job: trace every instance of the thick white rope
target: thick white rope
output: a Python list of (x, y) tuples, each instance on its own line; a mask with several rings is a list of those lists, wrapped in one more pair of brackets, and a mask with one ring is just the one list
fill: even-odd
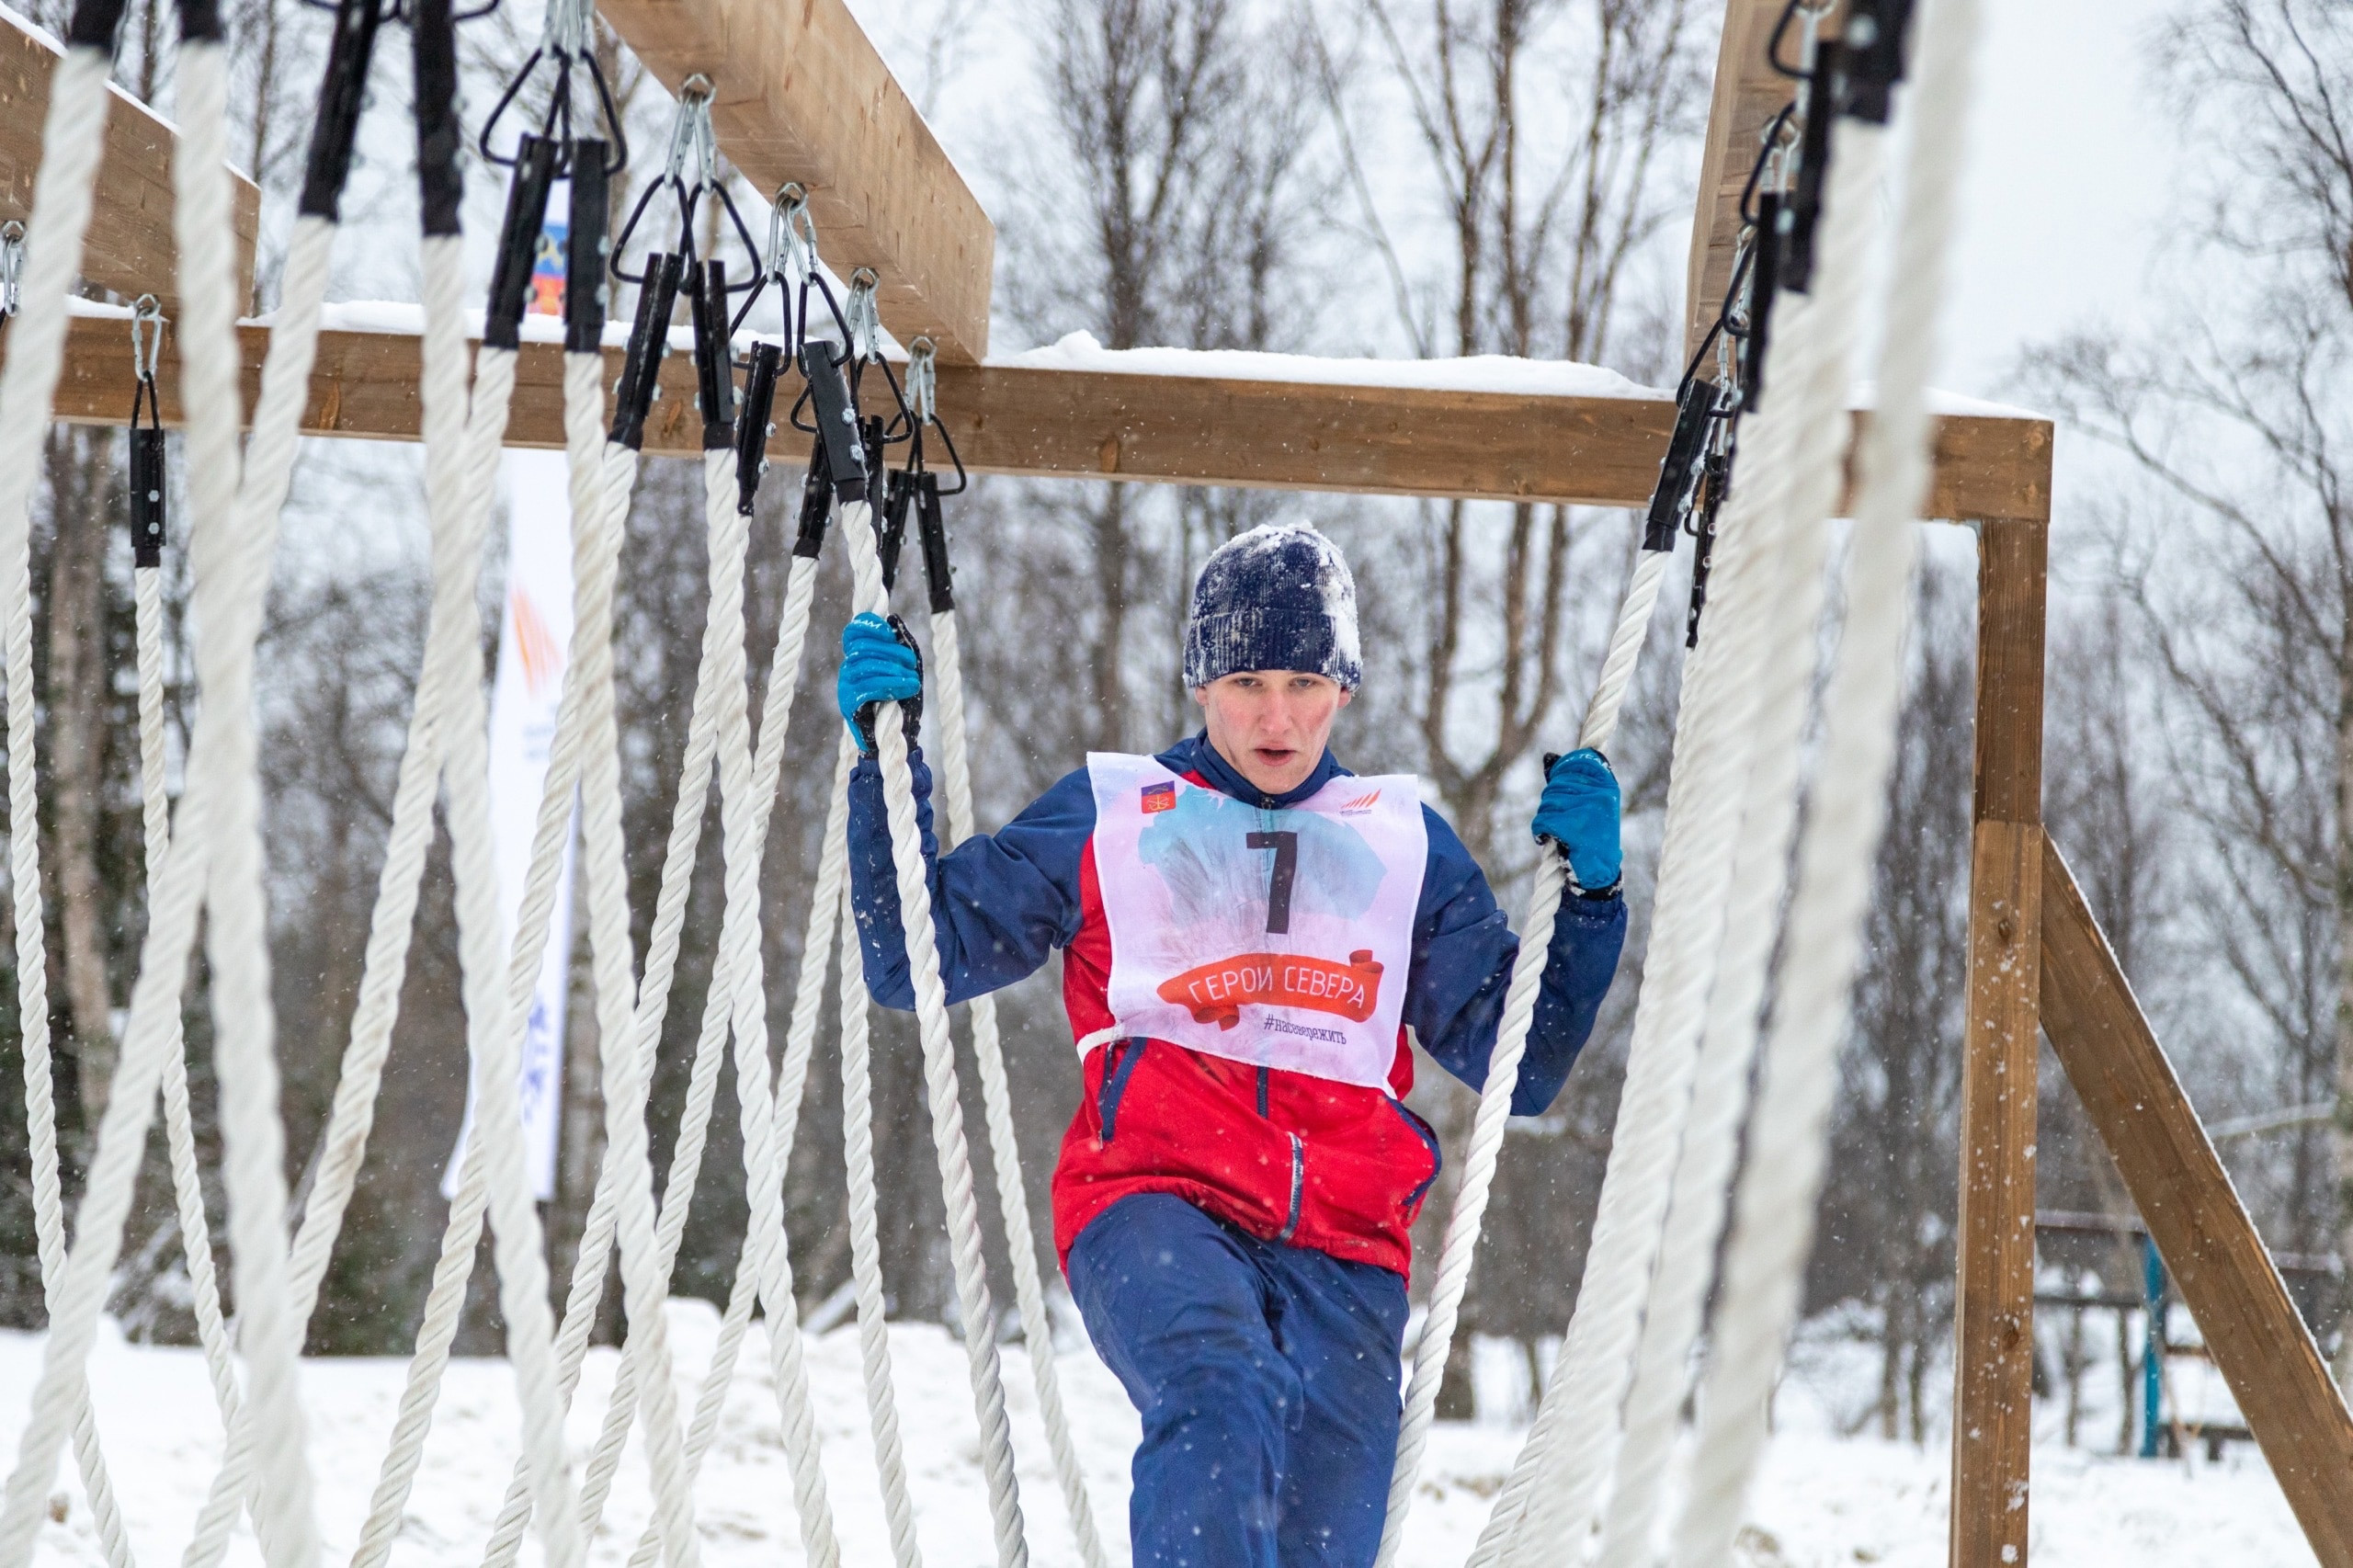
[[(1027, 1553), (970, 1157), (919, 824), (915, 813), (908, 747), (897, 703), (881, 704), (874, 721), (905, 944), (926, 1066), (926, 1084), (961, 1321), (994, 1523), (999, 1568), (1026, 1568)], [(870, 509), (861, 500), (841, 507), (841, 531), (847, 537), (858, 608), (887, 615), (890, 597), (883, 585)]]
[[(1472, 1556), (1483, 1568), (1504, 1552), (1548, 1547), (1564, 1536), (1546, 1521), (1587, 1518), (1626, 1386), (1696, 1061), (1699, 1037), (1731, 879), (1756, 693), (1748, 679), (1770, 640), (1772, 573), (1765, 568), (1782, 547), (1783, 510), (1770, 502), (1786, 480), (1789, 420), (1768, 426), (1762, 415), (1743, 464), (1743, 479), (1720, 524), (1706, 631), (1685, 669), (1650, 943), (1612, 1145), (1584, 1278), (1571, 1323), (1531, 1432)], [(1793, 346), (1784, 337), (1785, 361), (1803, 345)]]
[[(709, 597), (681, 768), (643, 973), (635, 989), (634, 1016), (629, 1036), (616, 1046), (638, 1057), (647, 1084), (666, 1017), (712, 775), (718, 712), (731, 661), (737, 687), (743, 680), (744, 574), (749, 526), (734, 510), (732, 467), (725, 476), (725, 517), (709, 505), (710, 454), (705, 455)], [(723, 1027), (730, 976), (715, 968), (655, 1233), (660, 1277), (668, 1280), (691, 1207), (724, 1052)], [(600, 1302), (615, 1233), (618, 1166), (602, 1165), (574, 1264), (558, 1347), (563, 1398), (570, 1404)], [(638, 1353), (627, 1346), (582, 1486), (582, 1518), (590, 1534), (596, 1530), (637, 1404)], [(514, 1560), (530, 1508), (519, 1465), (483, 1557), (485, 1568), (503, 1568)]]
[[(167, 1150), (178, 1222), (199, 1336), (224, 1427), (235, 1419), (240, 1402), (227, 1329), (223, 1320), (190, 1106), (183, 1029), (177, 1034), (165, 1061), (162, 1091)], [(133, 567), (144, 861), (147, 890), (151, 903), (158, 891), (170, 836), (170, 806), (167, 792), (161, 568)]]
[[(477, 665), (457, 691), (445, 746), (448, 811), (463, 986), (478, 1123), (493, 1130), (483, 1144), (489, 1182), (488, 1206), (508, 1360), (513, 1369), (550, 1568), (577, 1568), (584, 1550), (575, 1524), (553, 1353), (553, 1327), (542, 1232), (523, 1157), (519, 1097), (520, 1039), (501, 962), (503, 924), (489, 808), (486, 716)], [(463, 240), (458, 235), (437, 235), (422, 241), (425, 319), (423, 395), (429, 515), (438, 534), (461, 531), (474, 495), (466, 445), (468, 354), (463, 324)]]
[[(459, 1187), (453, 1199), (394, 1426), (354, 1560), (354, 1568), (381, 1568), (398, 1534), (462, 1309), (487, 1201), (488, 1174), (481, 1148), (483, 1122), (478, 1116), (461, 1160)], [(567, 665), (525, 883), (508, 953), (507, 991), (509, 1028), (528, 1019), (529, 1000), (540, 974), (554, 903), (563, 837), (569, 833), (590, 700), (576, 662)], [(624, 506), (637, 469), (632, 454), (608, 459), (601, 427), (603, 389), (576, 371), (567, 356), (565, 383), (567, 450), (571, 459), (576, 553), (584, 468), (592, 496), (618, 492)], [(495, 365), (511, 391), (514, 355), (485, 349), (485, 368)], [(607, 506), (592, 498), (590, 528), (601, 527)], [(469, 626), (474, 683), (480, 680), (479, 650)]]
[[(896, 1568), (918, 1568), (920, 1558), (896, 1411), (877, 1222), (877, 1195), (870, 1064), (870, 995), (864, 976), (862, 950), (848, 902), (839, 905), (843, 930), (840, 955), (840, 1044), (847, 1219), (862, 1374), (876, 1468)], [(846, 729), (840, 740), (846, 751), (855, 746)]]
[(1620, 612), (1578, 738), (1578, 747), (1607, 751), (1612, 741), (1622, 704), (1648, 636), (1653, 610), (1673, 557), (1672, 550), (1641, 551), (1622, 599)]
[(1860, 489), (1848, 564), (1845, 622), (1826, 696), (1823, 762), (1800, 866), (1779, 1000), (1766, 1046), (1750, 1154), (1744, 1170), (1725, 1266), (1724, 1299), (1702, 1395), (1699, 1439), (1673, 1561), (1688, 1568), (1727, 1559), (1766, 1431), (1766, 1407), (1781, 1364), (1812, 1234), (1838, 1048), (1845, 1035), (1895, 741), (1919, 512), (1928, 495), (1932, 432), (1924, 391), (1938, 351), (1938, 319), (1946, 287), (1980, 26), (1979, 0), (1932, 0), (1922, 15), (1911, 93), (1911, 137), (1878, 377), (1879, 408), (1859, 449)]
[[(1566, 888), (1561, 855), (1540, 856), (1520, 926), (1520, 941), (1464, 1161), (1405, 1394), (1377, 1565), (1389, 1568), (1396, 1558), (1477, 1248), (1561, 902)], [(1614, 737), (1617, 718), (1638, 661), (1671, 551), (1643, 552), (1630, 576), (1616, 626), (1579, 738), (1579, 745), (1604, 750)]]
[[(177, 828), (149, 919), (117, 1074), (80, 1209), (78, 1228), (28, 1423), (0, 1513), (0, 1568), (21, 1568), (28, 1562), (75, 1390), (92, 1347), (108, 1283), (117, 1257), (165, 1057), (171, 1048), (210, 858), (210, 827), (225, 784), (220, 732), (229, 722), (229, 703), (203, 705), (191, 741)], [(289, 245), (278, 324), (271, 336), (233, 517), (208, 548), (192, 548), (199, 677), (230, 647), (253, 645), (309, 387), (334, 226), (328, 221), (299, 219)], [(30, 335), (18, 340), (12, 360), (24, 354)]]
[[(6, 368), (0, 387), (0, 592), (6, 596), (7, 775), (10, 801), (10, 888), (15, 919), (18, 1001), (37, 1250), (47, 1305), (55, 1321), (67, 1256), (56, 1125), (39, 837), (36, 726), (38, 700), (33, 676), (33, 610), (29, 562), (29, 503), (60, 368), (66, 322), (65, 298), (76, 273), (110, 95), (106, 85), (110, 62), (104, 51), (69, 49), (54, 73), (20, 296), (27, 303), (10, 324)], [(74, 1437), (76, 1460), (110, 1568), (130, 1568), (129, 1540), (100, 1449), (85, 1383), (74, 1391)]]
[[(824, 1483), (782, 1212), (781, 1188), (791, 1157), (824, 982), (827, 949), (846, 876), (847, 746), (838, 757), (796, 1006), (775, 1091), (767, 1080), (767, 997), (758, 960), (760, 867), (780, 777), (786, 723), (799, 673), (816, 562), (795, 558), (784, 619), (764, 702), (759, 744), (745, 779), (739, 768), (747, 739), (739, 704), (721, 718), (727, 903), (722, 922), (722, 957), (735, 979), (733, 994), (740, 1125), (745, 1139), (750, 1216), (743, 1256), (687, 1442), (690, 1479), (713, 1439), (755, 1294), (766, 1302), (773, 1375), (806, 1559), (815, 1568), (834, 1568), (840, 1557)], [(631, 1558), (633, 1568), (650, 1568), (657, 1547), (651, 1525)]]
[[(760, 1047), (756, 1067), (738, 1062), (738, 1098), (746, 1151), (747, 1194), (754, 1207), (718, 1336), (686, 1437), (686, 1462), (690, 1485), (714, 1437), (738, 1354), (767, 1275), (760, 1243), (783, 1247), (781, 1205), (771, 1223), (758, 1219), (760, 1192), (779, 1189), (795, 1141), (826, 965), (815, 944), (831, 941), (832, 924), (816, 922), (827, 896), (822, 870), (804, 955), (815, 953), (813, 992), (805, 955), (802, 991), (773, 1096), (765, 1084), (765, 986), (757, 953), (759, 861), (781, 776), (783, 739), (799, 678), (814, 583), (815, 560), (794, 558), (764, 700), (759, 746), (750, 767), (750, 801), (741, 832), (723, 824), (731, 863), (740, 843), (753, 852), (747, 885), (732, 881), (722, 922), (720, 961), (706, 1006), (696, 1062), (747, 996), (757, 999)], [(806, 1553), (811, 1563), (830, 1563), (838, 1558), (819, 1453), (794, 1301), (789, 1252), (775, 1261), (775, 1298), (789, 1304), (780, 1316), (770, 1311), (771, 1363)], [(618, 1380), (597, 1455), (616, 1427), (625, 1434), (636, 1394)], [(651, 1520), (630, 1561), (638, 1568), (651, 1564), (660, 1551), (659, 1520)], [(721, 752), (731, 756), (739, 741), (722, 711), (717, 735)], [(739, 800), (743, 790), (729, 790), (728, 773), (722, 773), (722, 800)], [(828, 818), (828, 842), (842, 836), (845, 824)], [(750, 1029), (739, 1025), (735, 1038), (742, 1052)], [(768, 1128), (765, 1155), (756, 1118)]]
[[(313, 1311), (361, 1166), (396, 1017), (423, 869), (434, 832), (433, 811), (450, 708), (471, 668), (479, 679), (478, 616), (473, 591), (490, 512), (490, 489), (513, 384), (515, 357), (510, 350), (481, 349), (469, 425), (470, 494), (475, 498), (456, 538), (436, 546), (434, 593), (417, 690), (396, 780), (385, 859), (380, 874), (351, 1029), (289, 1270), (293, 1315), (306, 1323)], [(192, 1568), (211, 1568), (223, 1555), (251, 1468), (251, 1427), (242, 1420), (232, 1425), (228, 1448), (183, 1559)], [(331, 231), (322, 225), (296, 230), (323, 241)]]
[[(182, 362), (191, 543), (199, 596), (197, 672), (205, 719), (218, 721), (210, 764), (219, 790), (212, 811), (205, 930), (239, 1346), (247, 1370), (244, 1395), (257, 1437), (256, 1521), (272, 1568), (311, 1568), (319, 1551), (297, 1370), (304, 1324), (288, 1311), (285, 1160), (265, 893), (253, 680), (261, 584), (267, 583), (278, 517), (249, 515), (240, 505), (240, 354), (226, 127), (228, 61), (219, 40), (188, 40), (179, 49), (176, 81), (180, 139), (173, 165), (181, 299), (177, 338)], [(203, 597), (209, 559), (256, 589), (248, 622), (215, 628)]]
[(1857, 125), (1841, 127), (1814, 291), (1796, 329), (1816, 339), (1810, 381), (1784, 389), (1798, 423), (1787, 492), (1788, 543), (1776, 560), (1776, 642), (1757, 669), (1759, 693), (1743, 822), (1717, 973), (1702, 1033), (1699, 1062), (1629, 1398), (1616, 1488), (1605, 1517), (1601, 1568), (1643, 1568), (1652, 1559), (1652, 1540), (1714, 1265), (1739, 1139), (1797, 820), (1803, 729), (1817, 665), (1819, 619), (1829, 544), (1828, 516), (1838, 501), (1850, 355), (1859, 320), (1870, 217), (1878, 178), (1877, 136)]
[[(975, 998), (970, 1007), (975, 1057), (983, 1092), (986, 1130), (1025, 1340), (1044, 1430), (1084, 1568), (1108, 1568), (1108, 1558), (1099, 1535), (1059, 1387), (1055, 1346), (1032, 1232), (995, 998), (993, 993)], [(937, 718), (948, 830), (939, 842), (943, 853), (972, 835), (975, 827), (957, 614), (951, 609), (931, 614), (932, 703)]]
[[(629, 1041), (636, 1011), (622, 831), (611, 633), (615, 575), (628, 495), (598, 485), (599, 473), (579, 461), (574, 468), (576, 606), (570, 659), (588, 697), (581, 770), (581, 853), (600, 1040)], [(606, 1116), (606, 1161), (616, 1167), (616, 1202), (624, 1301), (630, 1339), (638, 1345), (642, 1412), (668, 1568), (694, 1568), (700, 1556), (686, 1472), (664, 1304), (668, 1290), (655, 1246), (652, 1179), (643, 1105), (651, 1072), (636, 1052), (624, 1049), (600, 1052)], [(590, 421), (601, 422), (601, 397), (592, 403), (585, 392), (602, 384), (603, 357), (593, 353), (566, 355), (568, 449), (584, 444)], [(578, 397), (569, 388), (574, 379), (583, 382)]]
[[(732, 450), (712, 450), (704, 457), (706, 515), (714, 559), (704, 671), (697, 693), (708, 689), (706, 764), (695, 797), (699, 804), (708, 793), (709, 756), (716, 755), (722, 800), (724, 893), (721, 939), (697, 1042), (697, 1069), (722, 1057), (733, 1024), (740, 1123), (744, 1133), (749, 1221), (738, 1273), (748, 1271), (768, 1305), (779, 1413), (796, 1455), (796, 1493), (803, 1494), (803, 1523), (815, 1554), (835, 1550), (808, 1396), (783, 1221), (773, 1096), (768, 1081), (765, 973), (758, 940), (759, 880), (772, 807), (781, 771), (782, 744), (805, 637), (814, 564), (796, 560), (778, 647), (767, 711), (760, 764), (752, 756), (745, 681), (743, 563), (750, 520), (738, 513)], [(619, 1461), (636, 1396), (633, 1362), (625, 1356), (590, 1471), (594, 1504), (601, 1505)], [(690, 1193), (692, 1177), (674, 1175), (662, 1209), (662, 1272), (665, 1280), (683, 1231), (686, 1208), (671, 1199)], [(682, 1119), (679, 1148), (699, 1142), (710, 1117), (712, 1095), (692, 1085)], [(734, 562), (724, 575), (717, 563), (722, 554)], [(687, 1461), (690, 1480), (696, 1462), (690, 1449)]]

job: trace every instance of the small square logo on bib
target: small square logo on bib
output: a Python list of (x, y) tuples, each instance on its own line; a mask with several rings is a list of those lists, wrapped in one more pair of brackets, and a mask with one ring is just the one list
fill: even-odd
[(1173, 810), (1176, 802), (1176, 785), (1173, 780), (1143, 785), (1141, 790), (1141, 811), (1146, 814)]

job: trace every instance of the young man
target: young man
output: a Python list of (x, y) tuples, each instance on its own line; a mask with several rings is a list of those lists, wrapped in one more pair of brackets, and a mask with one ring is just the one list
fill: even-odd
[[(1183, 659), (1206, 729), (1153, 758), (1096, 753), (999, 832), (936, 854), (923, 762), (913, 763), (941, 961), (951, 1003), (1016, 983), (1063, 952), (1064, 996), (1085, 1085), (1052, 1182), (1056, 1247), (1090, 1336), (1142, 1415), (1131, 1515), (1136, 1568), (1370, 1568), (1378, 1546), (1397, 1437), (1411, 1225), (1440, 1168), (1437, 1137), (1403, 1102), (1415, 1071), (1407, 1036), (1473, 1089), (1483, 1084), (1518, 946), (1480, 869), (1409, 777), (1352, 778), (1325, 746), (1360, 677), (1352, 576), (1336, 547), (1311, 527), (1275, 524), (1238, 537), (1212, 555), (1196, 583)], [(1534, 1115), (1553, 1100), (1589, 1031), (1624, 937), (1617, 783), (1599, 754), (1584, 750), (1552, 767), (1533, 830), (1565, 854), (1573, 881), (1558, 917), (1512, 1108)], [(920, 696), (919, 661), (887, 622), (865, 614), (846, 628), (838, 704), (867, 750), (851, 782), (851, 880), (870, 987), (885, 1006), (913, 1007), (879, 767), (870, 737), (875, 703)]]

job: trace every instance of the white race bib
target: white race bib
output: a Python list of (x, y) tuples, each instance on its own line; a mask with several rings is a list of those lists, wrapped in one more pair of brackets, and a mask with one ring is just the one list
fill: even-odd
[(1185, 780), (1151, 757), (1090, 753), (1087, 763), (1097, 812), (1093, 848), (1113, 950), (1107, 1002), (1121, 1035), (1149, 1036), (1222, 1057), (1366, 1086), (1386, 1086), (1395, 1053), (1427, 852), (1427, 832), (1414, 777), (1340, 777), (1293, 807), (1267, 811)]

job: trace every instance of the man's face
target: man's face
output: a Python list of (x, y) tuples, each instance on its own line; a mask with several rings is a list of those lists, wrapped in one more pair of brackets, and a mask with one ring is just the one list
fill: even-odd
[(1269, 795), (1284, 793), (1302, 784), (1322, 756), (1337, 711), (1349, 701), (1353, 694), (1322, 675), (1290, 671), (1233, 672), (1195, 690), (1194, 695), (1205, 712), (1208, 737), (1218, 753), (1254, 786)]

